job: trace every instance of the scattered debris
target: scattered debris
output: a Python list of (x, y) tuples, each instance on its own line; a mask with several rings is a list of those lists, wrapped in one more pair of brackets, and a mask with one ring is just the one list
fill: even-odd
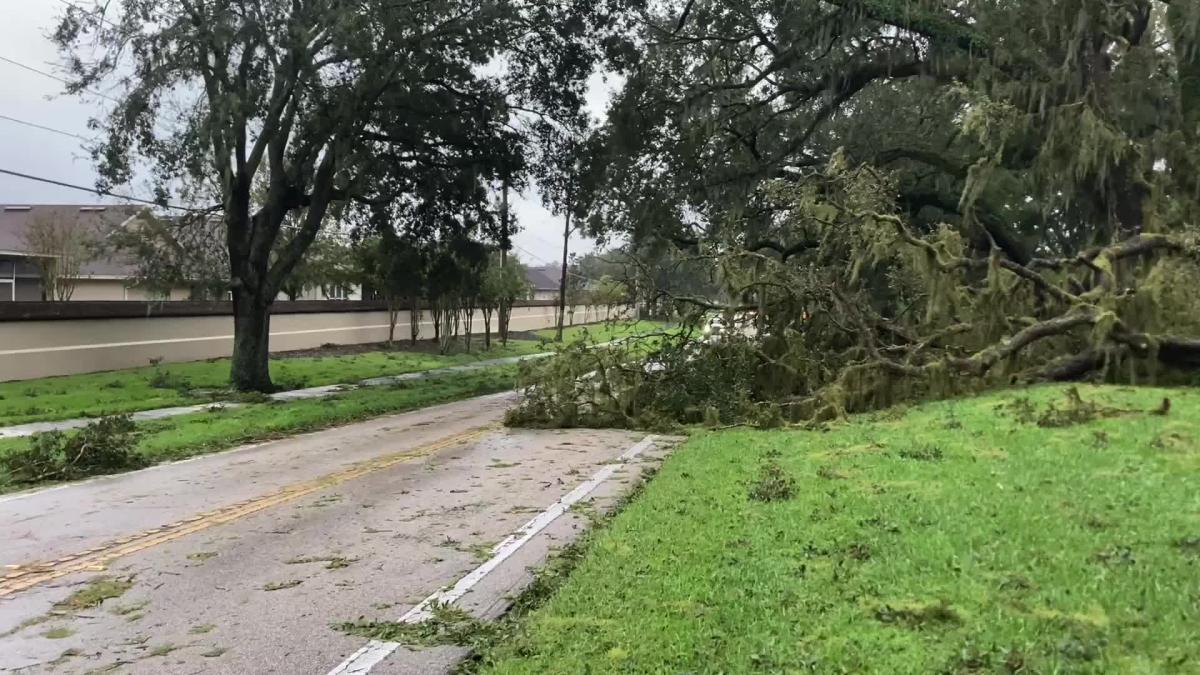
[(923, 604), (917, 603), (899, 606), (885, 605), (876, 610), (875, 617), (878, 621), (885, 623), (902, 623), (912, 627), (923, 627), (929, 625), (961, 623), (962, 619), (956, 610), (944, 600), (940, 600), (937, 604)]
[(1025, 397), (1017, 398), (999, 407), (1011, 413), (1017, 421), (1027, 424), (1034, 423), (1043, 428), (1062, 428), (1083, 424), (1099, 419), (1130, 415), (1143, 414), (1163, 416), (1170, 414), (1171, 402), (1169, 398), (1164, 398), (1158, 407), (1150, 410), (1108, 407), (1083, 398), (1076, 387), (1072, 386), (1063, 391), (1066, 398), (1065, 406), (1060, 409), (1053, 403), (1048, 403), (1046, 409), (1039, 413), (1037, 406)]
[(94, 579), (84, 587), (74, 592), (64, 600), (56, 604), (55, 608), (60, 610), (77, 611), (99, 606), (106, 600), (119, 597), (129, 590), (133, 585), (132, 578), (117, 578), (104, 576)]
[(63, 639), (71, 636), (75, 634), (74, 630), (68, 627), (61, 626), (48, 629), (40, 634), (43, 637), (49, 639)]
[(795, 487), (795, 480), (785, 472), (783, 468), (775, 461), (769, 461), (762, 465), (758, 478), (750, 485), (749, 494), (750, 499), (765, 502), (780, 501), (788, 499), (794, 495)]

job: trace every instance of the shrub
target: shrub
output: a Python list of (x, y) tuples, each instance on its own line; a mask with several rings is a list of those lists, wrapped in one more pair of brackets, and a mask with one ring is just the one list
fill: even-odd
[(30, 484), (56, 480), (69, 480), (139, 468), (145, 465), (144, 459), (135, 452), (136, 428), (129, 414), (103, 418), (89, 424), (77, 433), (69, 435), (57, 430), (33, 435), (27, 447), (0, 457), (0, 467), (15, 484)]

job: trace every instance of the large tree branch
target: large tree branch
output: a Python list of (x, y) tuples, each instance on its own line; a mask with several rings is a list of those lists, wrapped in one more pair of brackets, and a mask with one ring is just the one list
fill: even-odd
[(869, 19), (903, 30), (920, 35), (934, 42), (952, 44), (963, 50), (976, 55), (990, 55), (994, 48), (991, 40), (970, 25), (947, 13), (921, 6), (918, 2), (895, 3), (890, 0), (823, 0), (829, 3)]

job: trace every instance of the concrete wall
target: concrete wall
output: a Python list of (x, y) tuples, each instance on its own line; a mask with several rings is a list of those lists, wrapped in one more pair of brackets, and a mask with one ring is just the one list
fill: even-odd
[[(213, 316), (165, 316), (145, 318), (103, 318), (11, 321), (0, 322), (0, 381), (17, 380), (146, 366), (153, 358), (169, 362), (191, 361), (230, 356), (232, 349), (233, 323), (229, 315)], [(385, 342), (388, 332), (388, 315), (386, 311), (345, 311), (341, 312), (275, 314), (271, 322), (271, 348), (273, 352), (315, 348), (327, 343), (344, 344)], [(554, 306), (514, 307), (510, 326), (513, 331), (537, 330), (555, 325)], [(603, 320), (604, 309), (587, 310), (581, 307), (574, 312), (574, 323)], [(409, 332), (409, 313), (401, 312), (396, 329), (396, 339), (407, 339)], [(420, 328), (422, 339), (430, 339), (434, 336), (429, 313), (424, 312)], [(483, 318), (477, 314), (472, 332), (483, 333)]]

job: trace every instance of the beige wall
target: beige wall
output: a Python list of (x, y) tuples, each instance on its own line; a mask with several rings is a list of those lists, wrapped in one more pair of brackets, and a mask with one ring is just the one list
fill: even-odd
[[(148, 365), (153, 358), (168, 362), (192, 361), (230, 356), (232, 348), (232, 318), (227, 316), (163, 317), (137, 319), (104, 319), (0, 322), (0, 381), (121, 369)], [(388, 317), (386, 311), (274, 315), (271, 324), (271, 350), (279, 351), (315, 348), (327, 343), (352, 344), (381, 342), (387, 339)], [(538, 330), (555, 325), (554, 307), (518, 307), (513, 309), (510, 328), (514, 331)], [(584, 308), (579, 307), (573, 316), (576, 323), (604, 319), (604, 309), (586, 312), (589, 319), (584, 319)], [(401, 312), (396, 329), (397, 340), (409, 336), (409, 313)], [(432, 326), (427, 311), (422, 317), (421, 338), (433, 338)], [(482, 333), (482, 316), (476, 315), (473, 332)]]
[(71, 297), (71, 302), (82, 301), (142, 301), (165, 300), (187, 300), (190, 292), (186, 289), (174, 289), (168, 298), (160, 298), (143, 289), (127, 287), (125, 280), (117, 279), (105, 279), (83, 278), (78, 280), (74, 291)]

